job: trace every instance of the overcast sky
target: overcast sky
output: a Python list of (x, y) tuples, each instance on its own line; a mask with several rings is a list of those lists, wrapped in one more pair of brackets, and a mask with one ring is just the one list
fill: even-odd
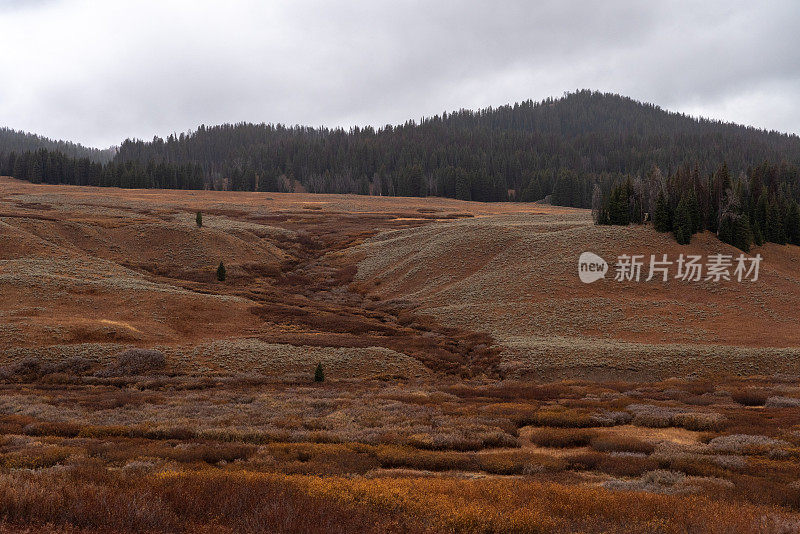
[(800, 134), (800, 2), (708, 1), (687, 2), (495, 1), (476, 2), (376, 0), (346, 2), (290, 0), (279, 2), (248, 0), (0, 0), (0, 125), (100, 147), (118, 144), (126, 137), (151, 138), (210, 124), (241, 121), (336, 126), (397, 123), (455, 109), (493, 106), (529, 99), (538, 100), (580, 88), (617, 92), (667, 109)]

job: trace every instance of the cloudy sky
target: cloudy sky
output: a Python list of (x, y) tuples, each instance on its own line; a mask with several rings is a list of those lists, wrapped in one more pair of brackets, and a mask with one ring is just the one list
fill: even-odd
[(0, 0), (0, 125), (100, 147), (117, 144), (126, 137), (150, 138), (195, 128), (199, 124), (246, 121), (335, 126), (396, 123), (459, 108), (477, 108), (529, 99), (537, 100), (581, 88), (618, 92), (668, 109), (800, 134), (800, 50), (797, 34), (800, 23), (800, 1), (597, 2), (527, 1), (368, 0), (351, 2), (291, 0), (279, 2), (248, 0)]

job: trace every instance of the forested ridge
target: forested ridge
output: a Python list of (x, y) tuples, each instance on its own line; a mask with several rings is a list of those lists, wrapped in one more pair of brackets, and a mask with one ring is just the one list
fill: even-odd
[(110, 161), (114, 156), (116, 152), (115, 148), (100, 149), (88, 147), (75, 143), (67, 141), (54, 140), (34, 134), (16, 130), (5, 127), (0, 127), (0, 155), (4, 154), (29, 152), (44, 149), (51, 152), (58, 152), (66, 156), (77, 159), (86, 158), (94, 162), (104, 163)]
[(0, 175), (6, 175), (36, 183), (63, 184), (110, 187), (135, 188), (203, 189), (206, 184), (201, 166), (192, 163), (174, 164), (150, 162), (143, 164), (133, 161), (119, 163), (114, 161), (104, 164), (93, 161), (89, 157), (75, 158), (42, 148), (38, 150), (18, 153), (12, 152), (5, 155), (0, 154)]
[(0, 157), (0, 172), (35, 181), (135, 187), (206, 188), (240, 190), (283, 191), (302, 187), (311, 192), (323, 192), (415, 196), (433, 195), (483, 201), (521, 200), (526, 201), (549, 200), (555, 204), (590, 208), (596, 187), (607, 194), (615, 184), (644, 177), (656, 167), (668, 176), (685, 167), (707, 177), (725, 163), (734, 177), (766, 161), (776, 164), (800, 164), (800, 137), (690, 117), (621, 96), (584, 90), (539, 102), (530, 101), (476, 111), (461, 110), (395, 126), (334, 129), (247, 123), (200, 126), (196, 131), (147, 141), (124, 140), (110, 165), (97, 166), (89, 156), (73, 161), (49, 150), (4, 152)]
[(681, 167), (666, 177), (657, 166), (643, 177), (628, 178), (619, 182), (606, 192), (597, 187), (594, 194), (593, 213), (597, 224), (617, 225), (640, 224), (652, 219), (653, 227), (660, 232), (672, 232), (679, 244), (688, 244), (694, 234), (706, 230), (713, 232), (723, 241), (748, 252), (752, 244), (761, 245), (767, 242), (800, 245), (800, 170), (797, 166), (784, 164), (778, 165), (765, 162), (733, 177), (724, 162), (714, 173), (704, 175), (696, 168)]
[(583, 207), (590, 207), (593, 182), (609, 185), (622, 175), (641, 175), (655, 165), (668, 172), (683, 164), (698, 165), (700, 172), (711, 172), (724, 161), (737, 172), (766, 160), (800, 163), (800, 138), (793, 136), (709, 120), (698, 120), (617, 95), (582, 91), (561, 98), (472, 111), (464, 110), (384, 128), (320, 129), (262, 124), (230, 124), (199, 128), (194, 132), (148, 142), (127, 140), (120, 147), (117, 161), (193, 162), (202, 165), (208, 182), (219, 188), (275, 190), (287, 187), (286, 179), (295, 180), (313, 192), (363, 193), (411, 196), (433, 195), (488, 201), (515, 199), (535, 202), (551, 194), (553, 203)]

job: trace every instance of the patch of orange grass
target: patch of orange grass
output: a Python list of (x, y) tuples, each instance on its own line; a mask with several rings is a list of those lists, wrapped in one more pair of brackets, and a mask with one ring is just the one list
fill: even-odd
[(680, 445), (691, 445), (699, 443), (702, 434), (700, 432), (677, 427), (659, 428), (642, 427), (631, 425), (620, 425), (611, 428), (597, 429), (597, 433), (603, 435), (609, 435), (640, 440), (651, 443), (668, 442)]
[(458, 532), (570, 532), (578, 530), (588, 532), (685, 532), (689, 531), (718, 532), (777, 532), (793, 520), (773, 508), (717, 502), (698, 496), (685, 497), (626, 492), (614, 492), (598, 487), (571, 487), (522, 479), (495, 479), (467, 480), (440, 478), (362, 478), (316, 477), (248, 472), (227, 473), (207, 470), (193, 473), (167, 472), (156, 475), (156, 484), (170, 485), (185, 482), (214, 484), (219, 481), (234, 480), (246, 485), (264, 481), (277, 482), (324, 500), (330, 500), (346, 507), (365, 508), (377, 513), (419, 518), (435, 531)]

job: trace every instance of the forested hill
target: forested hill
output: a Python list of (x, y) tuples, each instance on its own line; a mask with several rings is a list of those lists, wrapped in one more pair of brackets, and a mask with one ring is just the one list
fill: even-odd
[(0, 155), (13, 152), (18, 153), (43, 149), (54, 152), (59, 152), (71, 158), (88, 158), (92, 161), (102, 163), (110, 161), (115, 153), (115, 149), (99, 149), (86, 147), (82, 145), (70, 142), (54, 140), (37, 135), (0, 126)]
[(655, 165), (668, 172), (679, 166), (697, 167), (701, 173), (712, 173), (724, 161), (734, 174), (764, 161), (800, 163), (800, 137), (710, 120), (700, 120), (617, 95), (580, 90), (562, 98), (480, 110), (449, 113), (394, 127), (335, 130), (260, 124), (228, 124), (210, 127), (200, 126), (197, 131), (148, 142), (126, 140), (121, 147), (116, 162), (198, 163), (203, 167), (206, 181), (217, 188), (279, 190), (295, 180), (313, 192), (344, 192), (405, 195), (437, 195), (476, 200), (506, 200), (510, 190), (517, 200), (538, 200), (552, 194), (554, 203), (589, 207), (593, 183), (609, 184), (622, 175), (642, 175)]
[(595, 185), (608, 194), (614, 184), (645, 177), (657, 167), (666, 176), (681, 168), (707, 178), (724, 163), (734, 177), (768, 161), (794, 194), (800, 191), (796, 178), (800, 155), (800, 137), (685, 116), (614, 94), (581, 91), (559, 98), (474, 111), (463, 110), (397, 126), (354, 128), (349, 130), (246, 123), (199, 127), (196, 131), (151, 141), (125, 140), (110, 163), (99, 165), (108, 153), (9, 130), (0, 130), (0, 172), (36, 182), (145, 188), (203, 188), (272, 191), (305, 189), (314, 192), (415, 196), (433, 195), (483, 201), (548, 199), (555, 204), (590, 208)]

